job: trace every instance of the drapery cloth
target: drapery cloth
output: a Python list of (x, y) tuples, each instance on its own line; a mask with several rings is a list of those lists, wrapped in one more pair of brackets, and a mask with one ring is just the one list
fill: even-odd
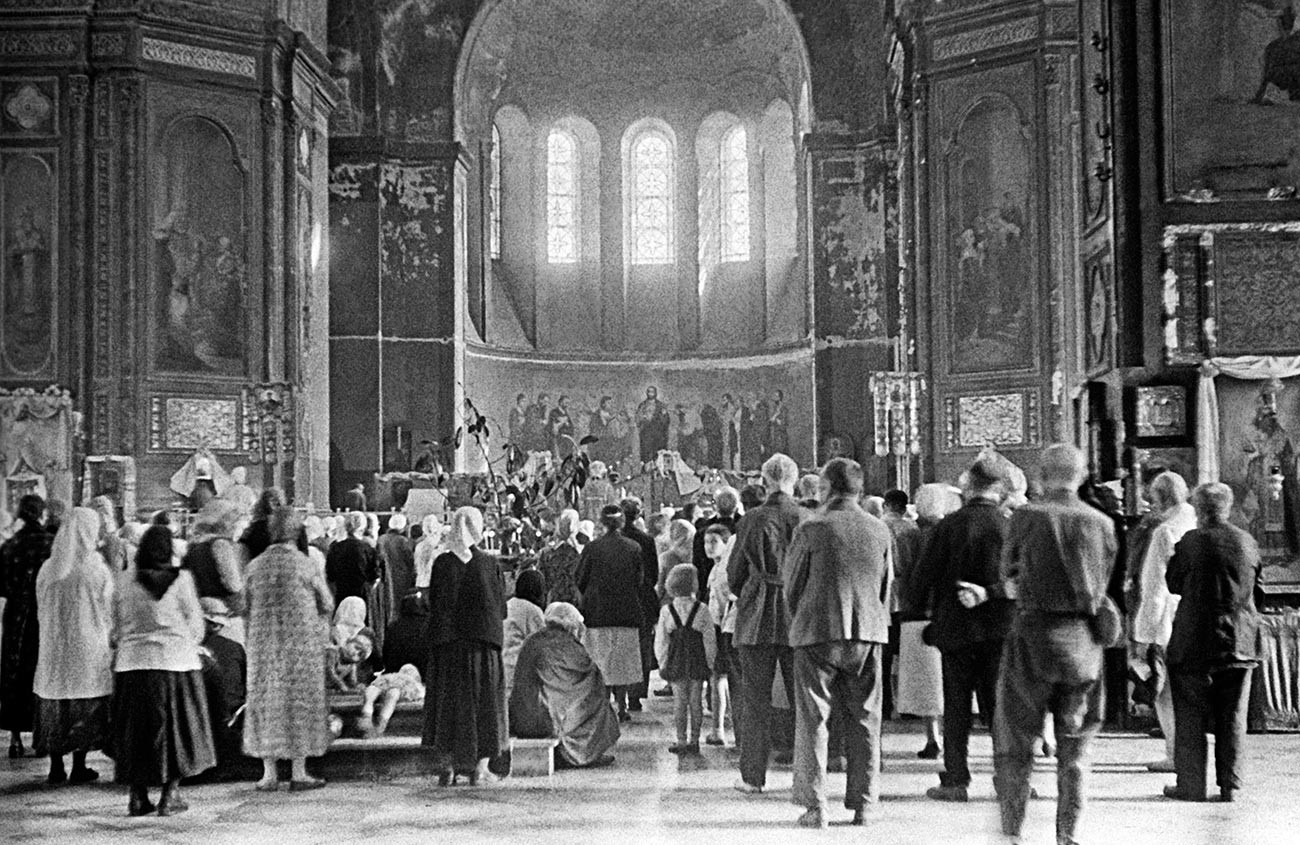
[(1220, 419), (1215, 378), (1220, 375), (1245, 380), (1283, 379), (1300, 376), (1300, 356), (1239, 356), (1209, 358), (1201, 364), (1197, 406), (1197, 420), (1196, 441), (1198, 457), (1198, 483), (1218, 482), (1220, 474)]

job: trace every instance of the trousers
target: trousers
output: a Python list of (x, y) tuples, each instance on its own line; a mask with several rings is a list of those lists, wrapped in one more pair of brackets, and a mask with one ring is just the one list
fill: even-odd
[(743, 701), (739, 738), (741, 747), (740, 766), (741, 777), (749, 785), (765, 787), (768, 762), (772, 746), (772, 687), (775, 674), (779, 665), (787, 693), (793, 690), (792, 652), (788, 646), (763, 645), (741, 645), (737, 649), (742, 669), (740, 697)]
[(1241, 787), (1240, 753), (1245, 740), (1252, 668), (1224, 668), (1211, 671), (1186, 672), (1175, 669), (1170, 677), (1177, 737), (1174, 754), (1177, 788), (1186, 795), (1202, 798), (1206, 795), (1207, 751), (1206, 728), (1215, 735), (1215, 758), (1216, 782), (1220, 789), (1234, 790)]
[(1003, 833), (1009, 836), (1019, 836), (1025, 818), (1036, 744), (1046, 716), (1051, 713), (1056, 734), (1058, 795), (1056, 825), (1057, 841), (1071, 841), (1085, 805), (1085, 781), (1089, 768), (1088, 747), (1102, 725), (1104, 710), (1104, 685), (1101, 680), (1103, 649), (1094, 638), (1087, 618), (1022, 614), (1015, 622), (1004, 646), (994, 719), (994, 784), (999, 800)]
[(996, 709), (998, 672), (1003, 648), (1003, 640), (993, 640), (971, 644), (967, 648), (942, 652), (944, 770), (940, 777), (943, 786), (966, 787), (971, 781), (968, 760), (969, 739), (973, 720), (971, 705), (972, 693), (977, 697), (981, 713), (991, 726)]
[(825, 808), (829, 734), (828, 725), (833, 711), (841, 717), (847, 780), (844, 803), (849, 810), (856, 810), (879, 800), (880, 747), (883, 682), (882, 664), (884, 644), (855, 641), (836, 641), (794, 649), (794, 700), (796, 712), (793, 803), (806, 807)]

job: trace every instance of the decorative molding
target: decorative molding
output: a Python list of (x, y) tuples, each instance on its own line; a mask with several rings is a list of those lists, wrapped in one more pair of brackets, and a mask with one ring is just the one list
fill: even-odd
[(64, 57), (77, 54), (78, 48), (78, 39), (70, 32), (10, 32), (0, 33), (0, 56), (29, 58), (34, 57)]
[(1136, 436), (1142, 438), (1171, 437), (1181, 437), (1187, 434), (1187, 390), (1180, 385), (1136, 387)]
[(1039, 34), (1039, 22), (1037, 16), (1010, 21), (976, 30), (936, 38), (933, 43), (932, 56), (935, 61), (944, 61), (970, 54), (1002, 48), (1037, 38)]
[(1051, 8), (1046, 12), (1047, 33), (1052, 36), (1063, 37), (1069, 37), (1076, 34), (1078, 26), (1078, 18), (1075, 4)]
[(90, 88), (89, 81), (89, 77), (83, 74), (70, 75), (68, 82), (69, 86), (69, 102), (71, 107), (75, 109), (80, 109), (85, 107), (88, 97)]
[(233, 397), (215, 397), (167, 396), (154, 395), (150, 401), (150, 428), (149, 447), (151, 451), (182, 451), (200, 448), (206, 448), (216, 451), (242, 451), (243, 444), (240, 401)]
[(254, 56), (147, 37), (142, 40), (142, 58), (149, 61), (189, 68), (202, 71), (256, 79), (257, 60)]
[(998, 393), (967, 395), (951, 395), (944, 398), (943, 417), (943, 450), (950, 452), (982, 449), (990, 446), (1004, 448), (1030, 448), (1041, 444), (1042, 423), (1038, 392), (1035, 388)]
[(99, 58), (121, 56), (127, 52), (127, 38), (125, 33), (111, 32), (92, 33), (90, 40), (92, 57)]
[(94, 392), (92, 400), (92, 426), (91, 449), (97, 452), (106, 452), (111, 449), (110, 438), (110, 427), (111, 399), (107, 390), (101, 388)]
[(111, 295), (112, 269), (114, 265), (111, 206), (112, 158), (110, 150), (99, 147), (94, 153), (94, 221), (96, 262), (93, 307), (94, 345), (94, 369), (96, 378), (108, 379), (111, 359)]

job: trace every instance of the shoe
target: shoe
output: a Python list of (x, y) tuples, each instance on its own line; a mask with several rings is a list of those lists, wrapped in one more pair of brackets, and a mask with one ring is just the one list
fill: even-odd
[(628, 712), (643, 712), (643, 706), (641, 700), (636, 700), (629, 702), (628, 707)]
[(23, 757), (25, 753), (25, 749), (21, 742), (11, 742), (8, 752), (9, 759), (18, 759)]
[(289, 786), (290, 792), (298, 792), (316, 790), (324, 787), (327, 783), (326, 779), (314, 778), (309, 778), (301, 780), (291, 780)]
[(673, 743), (669, 748), (670, 753), (677, 754), (679, 755), (685, 753), (686, 748), (688, 747), (686, 743)]
[(1165, 759), (1147, 764), (1146, 767), (1149, 772), (1156, 773), (1175, 773), (1176, 770), (1173, 761)]
[(50, 785), (60, 785), (64, 783), (68, 780), (68, 776), (65, 770), (61, 768), (56, 770), (51, 771), (47, 777), (47, 783)]
[(941, 752), (940, 747), (936, 742), (928, 742), (923, 749), (917, 752), (917, 758), (932, 760), (939, 758)]
[(872, 803), (854, 809), (854, 813), (851, 824), (854, 826), (864, 826), (866, 822), (867, 817), (875, 815), (877, 808), (877, 804)]
[(847, 769), (847, 761), (845, 757), (841, 756), (835, 756), (828, 760), (827, 772), (835, 774), (841, 773), (845, 773)]
[(453, 770), (448, 769), (439, 773), (438, 780), (439, 787), (447, 787), (455, 785), (456, 776)]
[(618, 721), (621, 723), (627, 723), (632, 721), (632, 717), (628, 711), (625, 710), (618, 713)]
[(73, 769), (68, 778), (69, 784), (83, 784), (96, 781), (99, 777), (99, 773), (93, 769), (87, 768)]
[(157, 807), (157, 815), (166, 817), (179, 814), (189, 810), (189, 805), (178, 795), (173, 795), (169, 796), (164, 796), (160, 801)]
[(616, 760), (613, 754), (605, 754), (583, 767), (581, 768), (602, 768), (612, 766)]
[(776, 752), (773, 756), (773, 763), (776, 765), (792, 765), (793, 761), (793, 752), (789, 750), (782, 750)]
[(967, 788), (963, 786), (947, 786), (941, 785), (927, 789), (926, 793), (926, 797), (937, 801), (965, 803), (969, 801)]
[(806, 828), (826, 830), (828, 826), (824, 811), (819, 807), (814, 807), (808, 809), (797, 821), (798, 826)]
[(1148, 737), (1155, 739), (1164, 739), (1165, 737), (1164, 733), (1161, 728), (1157, 726), (1148, 731)]
[(725, 741), (722, 737), (710, 736), (705, 738), (705, 743), (710, 746), (720, 747), (725, 746)]
[(673, 691), (671, 686), (666, 686), (653, 692), (654, 697), (673, 697)]
[(751, 784), (739, 778), (732, 787), (743, 794), (751, 795), (762, 794), (764, 791), (764, 787)]
[(1225, 787), (1220, 789), (1220, 802), (1227, 803), (1231, 803), (1235, 801), (1235, 788)]
[(148, 815), (155, 812), (158, 808), (147, 797), (141, 798), (133, 794), (129, 799), (128, 808), (128, 815), (132, 817), (138, 817)]
[(262, 792), (275, 792), (279, 790), (280, 786), (280, 782), (277, 780), (259, 780), (254, 787), (255, 791)]
[(1163, 796), (1167, 799), (1191, 802), (1203, 802), (1206, 796), (1195, 796), (1182, 791), (1175, 785), (1166, 785), (1163, 790)]
[(1053, 758), (1056, 756), (1056, 745), (1045, 742), (1042, 745), (1042, 757)]

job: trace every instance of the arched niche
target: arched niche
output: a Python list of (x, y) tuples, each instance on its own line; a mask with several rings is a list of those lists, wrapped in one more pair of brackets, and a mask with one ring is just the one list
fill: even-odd
[(791, 106), (781, 99), (770, 103), (763, 114), (758, 131), (758, 145), (761, 151), (761, 173), (763, 185), (762, 229), (764, 246), (764, 282), (766, 287), (767, 333), (769, 340), (792, 341), (805, 335), (807, 322), (804, 276), (799, 263), (798, 218), (799, 196), (796, 166), (798, 129)]

